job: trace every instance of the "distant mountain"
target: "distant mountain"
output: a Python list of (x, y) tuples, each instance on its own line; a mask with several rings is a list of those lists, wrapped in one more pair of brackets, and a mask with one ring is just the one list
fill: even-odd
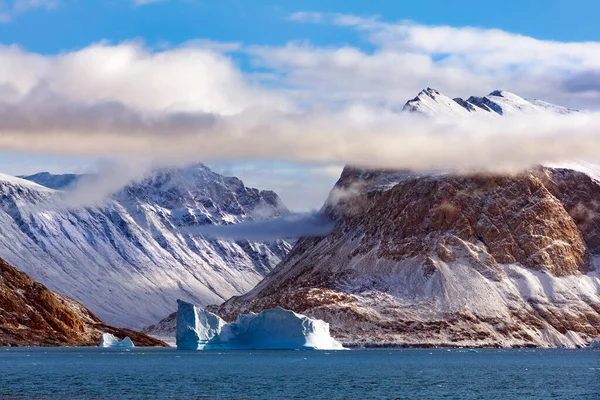
[[(342, 202), (327, 201), (324, 209), (338, 224), (327, 237), (301, 239), (280, 265), (250, 292), (210, 309), (229, 321), (239, 314), (279, 306), (329, 322), (333, 335), (347, 344), (360, 345), (538, 346), (546, 347), (585, 346), (600, 333), (600, 277), (596, 264), (600, 258), (600, 183), (587, 173), (598, 176), (596, 166), (573, 163), (573, 169), (540, 167), (511, 176), (485, 173), (464, 176), (447, 173), (415, 173), (407, 171), (377, 171), (346, 167), (335, 187), (332, 199), (348, 193)], [(452, 99), (433, 89), (426, 89), (405, 105), (406, 112), (418, 112), (434, 118), (478, 114), (494, 118), (521, 113), (540, 115), (568, 114), (575, 111), (536, 100), (528, 101), (508, 92), (496, 91), (482, 98)], [(158, 325), (161, 332), (169, 333), (168, 319)]]
[(122, 339), (126, 336), (130, 337), (137, 346), (164, 346), (165, 344), (144, 334), (125, 329), (115, 328), (105, 324), (101, 321), (90, 311), (81, 304), (72, 299), (52, 291), (35, 281), (25, 273), (19, 271), (0, 259), (0, 346), (49, 346), (76, 345), (97, 346), (103, 333), (111, 333)]
[(48, 172), (42, 172), (31, 175), (17, 177), (34, 182), (42, 186), (48, 187), (48, 188), (60, 190), (65, 189), (73, 185), (77, 180), (83, 176), (78, 174), (52, 174)]
[(492, 91), (489, 95), (481, 97), (472, 96), (465, 100), (461, 98), (451, 98), (432, 88), (427, 88), (419, 93), (414, 99), (408, 101), (403, 108), (404, 111), (418, 112), (430, 116), (438, 117), (443, 116), (462, 116), (473, 115), (494, 117), (519, 114), (540, 115), (546, 114), (563, 115), (574, 113), (579, 111), (559, 106), (539, 100), (527, 100), (510, 92), (499, 90)]
[(29, 181), (0, 174), (0, 256), (48, 287), (82, 302), (107, 323), (123, 327), (138, 328), (148, 325), (173, 312), (178, 298), (201, 304), (216, 303), (249, 290), (286, 255), (292, 245), (284, 241), (264, 243), (216, 240), (191, 236), (182, 232), (188, 226), (230, 224), (258, 218), (273, 217), (288, 212), (275, 193), (246, 187), (239, 179), (221, 176), (200, 164), (181, 169), (161, 169), (142, 181), (129, 185), (99, 206), (67, 210), (53, 208), (47, 200), (64, 194)]

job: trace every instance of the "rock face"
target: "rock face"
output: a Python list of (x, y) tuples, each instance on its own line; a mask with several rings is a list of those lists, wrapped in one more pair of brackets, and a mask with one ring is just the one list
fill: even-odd
[[(116, 326), (139, 328), (150, 324), (172, 313), (176, 299), (181, 298), (200, 304), (218, 303), (249, 290), (286, 255), (291, 247), (286, 241), (260, 242), (212, 240), (184, 233), (187, 226), (229, 224), (254, 219), (275, 216), (288, 212), (275, 193), (246, 187), (238, 178), (220, 176), (201, 164), (182, 169), (161, 169), (142, 181), (128, 186), (98, 206), (67, 209), (53, 206), (52, 200), (66, 194), (23, 179), (0, 175), (0, 256), (48, 287), (82, 302), (103, 320)], [(44, 174), (44, 181), (57, 183)]]
[(352, 196), (336, 204), (330, 204), (324, 209), (339, 222), (328, 237), (302, 239), (283, 262), (253, 290), (246, 295), (235, 297), (213, 310), (229, 321), (239, 314), (279, 306), (329, 322), (334, 336), (351, 345), (382, 345), (571, 346), (584, 346), (600, 333), (600, 279), (592, 261), (600, 253), (598, 236), (600, 184), (581, 172), (542, 167), (513, 176), (488, 175), (456, 176), (451, 174), (423, 175), (400, 172), (345, 169), (334, 191), (351, 192)]
[(104, 332), (122, 338), (129, 335), (134, 343), (140, 346), (165, 346), (165, 343), (140, 333), (125, 329), (121, 329), (106, 325), (84, 306), (70, 298), (49, 290), (24, 273), (19, 271), (4, 261), (0, 259), (0, 346), (49, 346), (76, 345), (97, 346)]

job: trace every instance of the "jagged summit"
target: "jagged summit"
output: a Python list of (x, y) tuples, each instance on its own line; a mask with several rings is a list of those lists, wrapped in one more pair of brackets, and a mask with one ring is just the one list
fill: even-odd
[(206, 165), (198, 163), (184, 168), (162, 168), (157, 170), (150, 176), (138, 182), (133, 182), (113, 197), (122, 202), (133, 202), (137, 203), (151, 201), (161, 206), (171, 209), (190, 210), (188, 209), (200, 210), (215, 223), (229, 223), (248, 218), (252, 219), (257, 212), (268, 213), (267, 217), (278, 216), (289, 212), (278, 196), (272, 191), (246, 187), (238, 177), (227, 177), (214, 172)]
[(468, 110), (452, 99), (431, 88), (427, 88), (419, 93), (415, 98), (406, 103), (403, 109), (404, 111), (417, 112), (431, 116), (443, 114), (444, 115), (469, 114)]
[(459, 97), (453, 99), (432, 88), (427, 88), (419, 93), (414, 99), (408, 101), (403, 108), (404, 111), (417, 112), (430, 116), (459, 116), (476, 115), (493, 117), (520, 114), (539, 114), (562, 115), (569, 114), (577, 111), (539, 100), (528, 100), (506, 90), (494, 90), (484, 97), (471, 96), (465, 100)]

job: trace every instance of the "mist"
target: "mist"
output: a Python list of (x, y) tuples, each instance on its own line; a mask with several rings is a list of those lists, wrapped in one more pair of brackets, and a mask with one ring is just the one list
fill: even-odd
[(302, 237), (318, 237), (325, 236), (331, 232), (335, 226), (335, 221), (330, 220), (328, 217), (318, 212), (310, 213), (293, 213), (272, 219), (251, 221), (230, 225), (189, 227), (182, 229), (183, 232), (195, 236), (203, 236), (217, 239), (234, 240), (265, 241), (272, 241), (280, 239), (290, 239)]

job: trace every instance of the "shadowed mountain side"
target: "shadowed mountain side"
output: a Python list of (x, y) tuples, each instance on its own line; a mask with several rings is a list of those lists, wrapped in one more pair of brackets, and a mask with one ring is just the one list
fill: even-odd
[(24, 273), (19, 271), (0, 258), (0, 346), (97, 346), (103, 333), (110, 333), (122, 339), (126, 336), (130, 337), (136, 346), (165, 346), (165, 343), (144, 334), (130, 330), (117, 328), (107, 325), (101, 321), (90, 311), (81, 304), (67, 297), (51, 291)]

